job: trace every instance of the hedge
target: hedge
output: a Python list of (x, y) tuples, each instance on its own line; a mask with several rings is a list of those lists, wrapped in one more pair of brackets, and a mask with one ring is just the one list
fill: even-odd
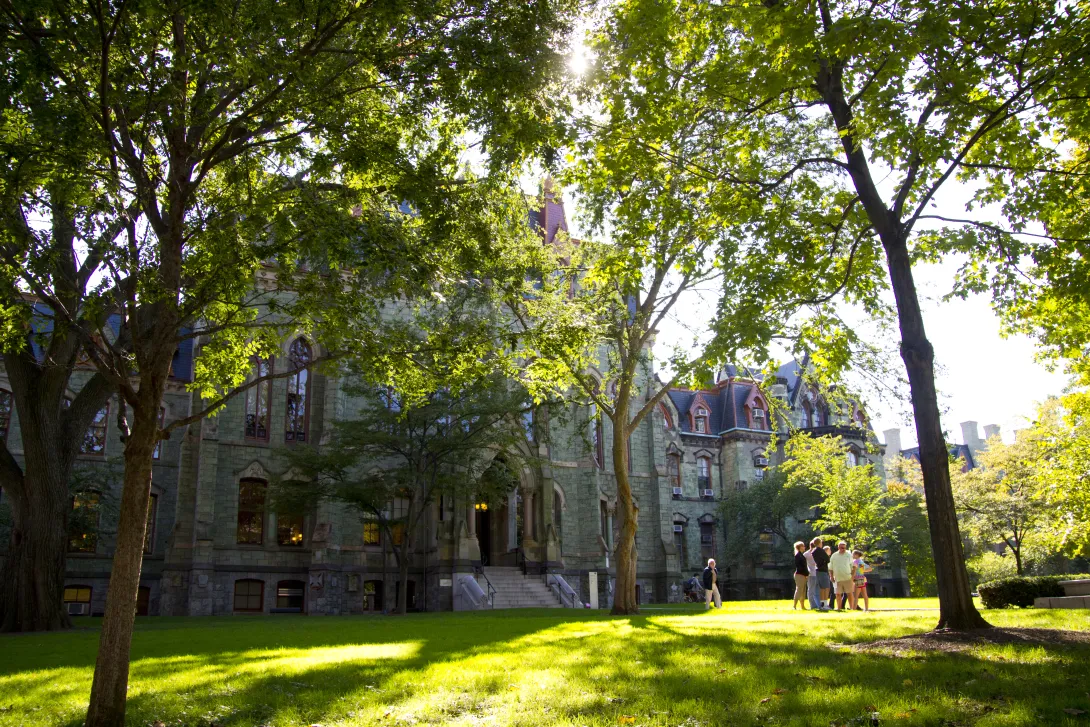
[(1090, 579), (1090, 574), (1069, 574), (1067, 575), (1041, 576), (1021, 576), (998, 579), (979, 585), (978, 591), (985, 608), (1028, 607), (1033, 606), (1035, 598), (1048, 597), (1063, 597), (1065, 594), (1060, 581)]

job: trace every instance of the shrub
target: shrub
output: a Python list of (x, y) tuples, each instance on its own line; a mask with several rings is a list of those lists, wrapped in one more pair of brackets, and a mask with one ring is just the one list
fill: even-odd
[(1063, 597), (1065, 593), (1059, 582), (1069, 580), (1089, 579), (1090, 575), (1082, 574), (1069, 574), (1066, 575), (1019, 577), (1004, 578), (981, 584), (978, 589), (984, 608), (1004, 608), (1012, 606), (1025, 607), (1033, 606), (1034, 598), (1047, 597)]
[(986, 551), (967, 561), (966, 565), (970, 576), (971, 584), (978, 586), (985, 583), (990, 583), (1018, 576), (1013, 556), (1001, 556), (992, 551)]

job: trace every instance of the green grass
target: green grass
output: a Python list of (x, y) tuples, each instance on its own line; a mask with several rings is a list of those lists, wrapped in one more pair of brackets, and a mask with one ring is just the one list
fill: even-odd
[[(141, 618), (134, 638), (128, 712), (128, 724), (251, 726), (344, 725), (814, 725), (869, 724), (869, 708), (877, 708), (882, 725), (1088, 725), (1090, 714), (1071, 716), (1063, 708), (1090, 710), (1090, 649), (1079, 647), (983, 646), (966, 653), (854, 654), (836, 646), (923, 631), (935, 625), (936, 610), (822, 614), (792, 612), (787, 602), (735, 602), (710, 615), (691, 608), (651, 610), (636, 618), (615, 618), (589, 611), (511, 611), (381, 617), (305, 617)], [(80, 725), (86, 706), (98, 637), (97, 620), (81, 619), (75, 632), (0, 636), (0, 725)], [(995, 625), (1090, 629), (1086, 611), (985, 611)], [(935, 601), (874, 600), (875, 608), (934, 607)]]

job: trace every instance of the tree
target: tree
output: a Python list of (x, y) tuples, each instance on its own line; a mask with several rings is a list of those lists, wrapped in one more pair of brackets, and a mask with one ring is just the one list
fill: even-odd
[(763, 479), (754, 482), (743, 490), (728, 491), (719, 508), (725, 522), (729, 523), (726, 549), (729, 553), (752, 558), (757, 556), (759, 548), (758, 532), (770, 532), (776, 534), (786, 541), (790, 540), (791, 534), (786, 527), (786, 521), (810, 510), (820, 502), (817, 493), (805, 486), (788, 485), (787, 476), (781, 467), (768, 470)]
[[(38, 280), (22, 278), (32, 292), (75, 331), (97, 369), (120, 394), (125, 466), (117, 542), (87, 721), (89, 727), (123, 724), (128, 661), (149, 495), (152, 453), (159, 438), (158, 410), (179, 336), (201, 338), (196, 387), (213, 401), (174, 427), (195, 423), (241, 390), (253, 355), (266, 355), (286, 330), (322, 331), (330, 350), (368, 343), (381, 300), (418, 290), (465, 249), (446, 245), (454, 217), (474, 217), (479, 205), (472, 185), (457, 183), (459, 137), (469, 126), (479, 131), (495, 169), (516, 160), (539, 138), (548, 143), (552, 112), (548, 87), (562, 67), (556, 47), (568, 24), (563, 2), (372, 4), (336, 0), (304, 5), (253, 0), (214, 10), (180, 3), (80, 7), (59, 1), (4, 4), (5, 39), (12, 67), (41, 67), (51, 93), (40, 102), (56, 116), (78, 107), (67, 134), (93, 145), (93, 154), (65, 154), (64, 169), (84, 169), (102, 188), (87, 204), (121, 227), (119, 234), (85, 256), (78, 246), (63, 249), (64, 258), (93, 261), (104, 280), (97, 305), (120, 318), (120, 335), (86, 325)], [(272, 291), (253, 284), (265, 262), (275, 263)], [(496, 232), (486, 224), (457, 225), (484, 238)]]
[(1006, 444), (997, 436), (989, 437), (986, 449), (977, 454), (977, 467), (963, 471), (955, 470), (952, 479), (955, 501), (968, 533), (986, 547), (1000, 543), (1005, 544), (1014, 556), (1017, 575), (1023, 575), (1023, 553), (1027, 539), (1034, 537), (1044, 518), (1042, 504), (1036, 499), (1037, 463), (1037, 446), (1030, 431), (1023, 430), (1016, 433), (1015, 444)]
[[(972, 603), (950, 484), (948, 465), (934, 382), (933, 350), (927, 338), (913, 278), (912, 260), (937, 255), (972, 238), (981, 225), (934, 212), (934, 203), (951, 179), (975, 179), (997, 161), (1013, 160), (1049, 139), (1048, 97), (1057, 95), (1058, 69), (1078, 68), (1081, 11), (1064, 12), (1052, 3), (934, 2), (819, 2), (803, 4), (780, 0), (749, 4), (663, 3), (652, 0), (632, 0), (618, 5), (611, 23), (620, 30), (616, 43), (626, 60), (616, 73), (646, 87), (686, 97), (706, 154), (700, 165), (709, 180), (733, 177), (750, 183), (766, 197), (766, 224), (753, 227), (760, 240), (779, 232), (786, 217), (810, 232), (811, 254), (797, 257), (805, 263), (827, 247), (851, 247), (855, 261), (884, 257), (900, 327), (901, 351), (910, 386), (936, 564), (940, 607), (939, 627), (961, 629), (987, 626)], [(656, 103), (632, 114), (660, 114)], [(923, 230), (938, 221), (951, 227)]]
[(1030, 429), (1025, 434), (1033, 449), (1030, 462), (1036, 467), (1033, 497), (1040, 507), (1042, 518), (1040, 536), (1047, 548), (1075, 557), (1090, 555), (1090, 479), (1087, 475), (1090, 470), (1090, 403), (1085, 392), (1077, 392), (1059, 399), (1051, 399), (1042, 404)]
[[(52, 80), (39, 64), (21, 61), (0, 79), (0, 290), (2, 357), (12, 392), (3, 396), (5, 436), (0, 439), (0, 482), (12, 516), (9, 543), (0, 572), (0, 631), (53, 630), (71, 625), (62, 600), (69, 514), (73, 507), (69, 487), (84, 433), (117, 387), (102, 374), (80, 369), (81, 328), (96, 329), (104, 326), (104, 310), (88, 302), (99, 261), (93, 253), (81, 260), (68, 252), (80, 245), (93, 252), (113, 243), (125, 227), (95, 203), (103, 184), (81, 164), (96, 152), (79, 131), (80, 106), (70, 99), (50, 99)], [(34, 293), (43, 289), (50, 300), (70, 313), (60, 317)], [(7, 437), (17, 416), (21, 459), (12, 454), (14, 439)]]
[(356, 418), (338, 421), (330, 441), (319, 449), (293, 449), (286, 453), (291, 471), (304, 479), (279, 483), (273, 496), (280, 502), (304, 508), (323, 498), (346, 503), (383, 530), (388, 542), (392, 544), (400, 575), (397, 601), (399, 613), (406, 612), (408, 571), (420, 530), (435, 506), (460, 500), (488, 501), (509, 491), (517, 480), (519, 470), (531, 460), (527, 447), (520, 412), (529, 410), (529, 398), (500, 373), (494, 373), (455, 391), (444, 386), (415, 402), (404, 400), (391, 388), (358, 382), (345, 388), (350, 395), (363, 397), (365, 402)]
[(896, 556), (905, 569), (909, 582), (911, 593), (917, 596), (933, 596), (936, 592), (936, 572), (927, 519), (926, 505), (924, 501), (922, 475), (918, 461), (898, 455), (893, 466), (887, 473), (887, 499), (904, 504), (895, 514), (892, 523), (896, 536), (890, 547), (891, 553)]
[(873, 556), (881, 554), (895, 535), (894, 519), (904, 503), (892, 502), (886, 497), (881, 480), (871, 463), (856, 465), (849, 461), (848, 450), (840, 437), (813, 437), (807, 434), (796, 434), (789, 439), (785, 447), (786, 460), (778, 467), (785, 473), (787, 486), (806, 488), (817, 492), (819, 516), (813, 521), (817, 528), (849, 543)]

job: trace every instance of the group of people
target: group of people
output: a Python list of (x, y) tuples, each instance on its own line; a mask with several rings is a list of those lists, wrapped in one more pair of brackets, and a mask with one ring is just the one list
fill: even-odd
[[(795, 583), (793, 610), (801, 606), (805, 611), (808, 603), (811, 610), (826, 611), (833, 610), (844, 611), (846, 605), (852, 610), (869, 611), (869, 597), (866, 574), (874, 569), (863, 560), (863, 552), (857, 549), (849, 552), (846, 541), (838, 541), (836, 553), (829, 546), (825, 546), (821, 538), (812, 539), (809, 550), (803, 541), (794, 543)], [(858, 601), (862, 599), (864, 606), (860, 609)]]

